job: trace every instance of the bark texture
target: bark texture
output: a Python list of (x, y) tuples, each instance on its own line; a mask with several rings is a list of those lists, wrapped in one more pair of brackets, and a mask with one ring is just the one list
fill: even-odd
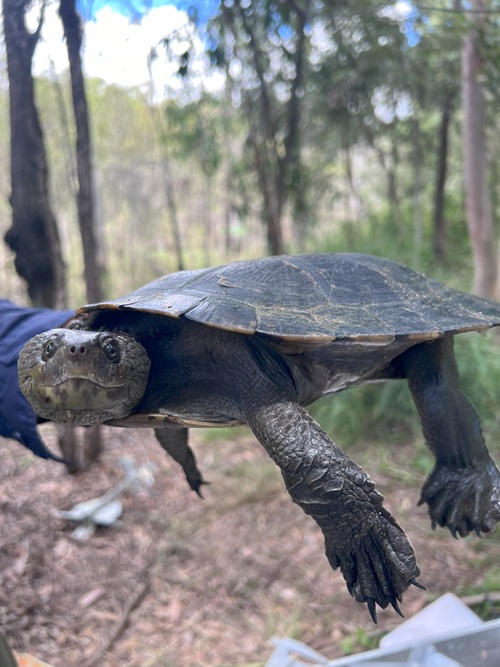
[(78, 184), (77, 203), (78, 217), (83, 249), (85, 282), (88, 301), (94, 302), (103, 300), (104, 296), (102, 276), (103, 272), (102, 255), (97, 232), (95, 208), (95, 196), (93, 180), (92, 149), (91, 136), (88, 117), (88, 111), (81, 60), (82, 28), (80, 18), (76, 10), (76, 0), (61, 0), (59, 13), (64, 29), (70, 66), (73, 105), (76, 125), (76, 145)]
[(29, 295), (34, 305), (57, 308), (62, 308), (66, 302), (65, 272), (56, 220), (51, 207), (49, 189), (49, 175), (43, 134), (35, 103), (34, 83), (31, 70), (33, 55), (38, 41), (43, 20), (43, 13), (37, 30), (33, 34), (27, 31), (24, 19), (25, 3), (20, 0), (3, 0), (4, 31), (8, 66), (11, 137), (11, 187), (12, 225), (5, 235), (6, 244), (15, 252), (15, 264), (18, 274), (26, 280)]
[[(482, 21), (481, 14), (477, 14), (474, 23), (465, 35), (462, 53), (462, 86), (464, 121), (463, 133), (464, 139), (464, 166), (467, 222), (474, 258), (473, 293), (483, 297), (492, 297), (496, 279), (496, 248), (494, 242), (493, 220), (490, 194), (487, 179), (487, 164), (485, 138), (485, 103), (480, 81), (482, 61), (478, 45)], [(484, 0), (474, 0), (470, 6), (477, 10), (484, 9)]]

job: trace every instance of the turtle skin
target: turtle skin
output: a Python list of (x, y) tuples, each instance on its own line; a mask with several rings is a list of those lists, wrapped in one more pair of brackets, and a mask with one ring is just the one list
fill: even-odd
[(411, 585), (421, 586), (415, 553), (402, 528), (386, 508), (373, 480), (340, 449), (303, 408), (321, 396), (369, 381), (406, 378), (421, 419), (425, 439), (437, 462), (424, 486), (420, 502), (427, 504), (433, 525), (447, 526), (454, 536), (491, 531), (500, 517), (500, 475), (487, 450), (477, 413), (462, 391), (453, 353), (453, 336), (464, 331), (481, 331), (500, 324), (500, 305), (456, 291), (393, 262), (372, 256), (339, 254), (274, 257), (167, 275), (117, 300), (86, 306), (78, 311), (76, 329), (50, 331), (29, 342), (20, 357), (20, 385), (36, 411), (45, 418), (76, 423), (102, 422), (117, 426), (144, 426), (164, 434), (162, 446), (180, 463), (192, 488), (199, 492), (203, 480), (186, 439), (189, 426), (227, 426), (246, 423), (280, 469), (292, 500), (316, 521), (324, 535), (326, 555), (333, 569), (340, 568), (352, 597), (366, 604), (375, 621), (377, 608), (392, 605), (399, 614), (403, 592)]

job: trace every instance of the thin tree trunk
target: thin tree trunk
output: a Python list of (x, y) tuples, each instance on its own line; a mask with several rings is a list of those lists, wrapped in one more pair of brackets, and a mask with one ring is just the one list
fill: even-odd
[[(496, 280), (496, 245), (494, 241), (493, 220), (490, 195), (487, 179), (487, 165), (484, 126), (485, 118), (484, 97), (480, 82), (482, 64), (477, 42), (483, 19), (476, 13), (475, 25), (471, 26), (465, 36), (462, 52), (462, 86), (464, 121), (464, 167), (467, 223), (474, 257), (473, 293), (485, 297), (492, 296)], [(471, 7), (477, 10), (484, 9), (484, 0), (472, 0)]]
[(211, 261), (211, 250), (214, 244), (214, 235), (212, 215), (212, 176), (206, 175), (204, 180), (205, 192), (203, 212), (204, 234), (204, 249), (205, 265), (210, 267)]
[(413, 260), (413, 266), (418, 268), (422, 249), (423, 237), (423, 220), (422, 197), (423, 184), (422, 181), (422, 164), (423, 160), (422, 151), (422, 144), (419, 118), (414, 118), (412, 122), (413, 148), (413, 201), (412, 212), (414, 235)]
[(354, 230), (354, 220), (357, 220), (357, 216), (351, 215), (354, 213), (352, 209), (351, 202), (355, 192), (354, 188), (352, 170), (351, 158), (349, 146), (346, 142), (344, 147), (345, 167), (347, 184), (348, 186), (345, 198), (346, 206), (344, 227), (346, 231), (346, 244), (348, 250), (353, 251), (355, 239)]
[(350, 213), (352, 218), (355, 222), (359, 221), (365, 206), (363, 199), (356, 187), (353, 168), (353, 161), (351, 153), (351, 147), (346, 143), (344, 147), (345, 155), (345, 159), (346, 173), (350, 195)]
[(164, 156), (162, 160), (162, 171), (165, 193), (169, 215), (177, 267), (177, 270), (180, 271), (184, 269), (184, 265), (182, 245), (178, 220), (177, 208), (175, 198), (173, 192), (173, 185), (168, 157)]
[(391, 141), (391, 163), (388, 169), (388, 190), (390, 201), (391, 212), (393, 220), (394, 229), (399, 236), (403, 235), (404, 230), (401, 213), (401, 209), (400, 198), (398, 192), (398, 172), (399, 156), (397, 139), (395, 135), (395, 125), (392, 126)]
[(282, 180), (276, 172), (277, 163), (272, 158), (268, 159), (259, 139), (258, 135), (254, 136), (251, 129), (249, 138), (253, 147), (255, 159), (255, 167), (263, 200), (263, 209), (262, 214), (266, 227), (268, 252), (273, 255), (279, 255), (285, 253), (281, 221), (282, 211), (283, 189), (283, 184)]
[(80, 18), (76, 10), (76, 0), (61, 0), (59, 14), (63, 24), (67, 45), (70, 67), (73, 103), (77, 137), (76, 142), (78, 182), (77, 205), (79, 223), (82, 241), (84, 264), (84, 272), (87, 295), (87, 299), (92, 302), (103, 300), (104, 294), (102, 277), (103, 271), (102, 254), (96, 229), (95, 202), (95, 192), (93, 180), (92, 147), (87, 104), (80, 52), (82, 43), (82, 28)]
[(284, 254), (285, 252), (281, 227), (281, 213), (278, 207), (274, 206), (271, 206), (266, 212), (265, 217), (267, 225), (267, 242), (270, 254), (275, 255)]
[(447, 92), (443, 99), (441, 111), (441, 120), (439, 130), (439, 143), (436, 176), (436, 185), (434, 201), (433, 248), (434, 256), (438, 263), (443, 264), (446, 262), (446, 220), (444, 211), (445, 197), (445, 188), (447, 172), (448, 148), (449, 129), (453, 104), (453, 93)]
[(298, 19), (296, 28), (297, 38), (294, 57), (295, 76), (293, 80), (287, 112), (288, 118), (285, 141), (285, 156), (280, 162), (281, 179), (286, 193), (292, 196), (293, 208), (293, 221), (295, 236), (299, 250), (303, 248), (305, 240), (308, 215), (308, 205), (305, 181), (303, 175), (303, 168), (301, 163), (302, 131), (301, 117), (302, 113), (302, 94), (299, 93), (303, 88), (307, 19), (309, 8), (309, 2), (302, 3), (292, 3)]
[(397, 184), (396, 172), (397, 154), (395, 139), (392, 136), (391, 164), (388, 163), (384, 150), (377, 145), (373, 132), (368, 126), (364, 126), (364, 133), (369, 145), (374, 151), (387, 180), (387, 196), (390, 209), (391, 225), (398, 237), (402, 231), (400, 205)]
[(63, 308), (66, 302), (65, 270), (56, 220), (50, 203), (48, 166), (42, 130), (35, 104), (34, 86), (32, 75), (32, 60), (43, 22), (43, 11), (37, 31), (32, 34), (27, 31), (24, 20), (25, 3), (20, 0), (3, 0), (4, 31), (8, 65), (11, 137), (11, 187), (12, 225), (5, 237), (6, 244), (16, 253), (15, 264), (18, 274), (26, 280), (30, 298), (36, 306)]
[[(160, 165), (165, 197), (168, 211), (176, 262), (176, 270), (180, 271), (184, 269), (184, 262), (181, 236), (176, 203), (173, 186), (173, 181), (170, 168), (168, 149), (168, 138), (160, 111), (157, 107), (151, 105), (149, 108), (152, 116), (154, 127), (158, 137), (158, 150)], [(152, 77), (151, 70), (150, 71), (150, 77)]]
[(224, 208), (224, 237), (225, 257), (227, 258), (231, 255), (232, 246), (231, 223), (232, 209), (231, 176), (230, 166), (229, 163), (226, 167), (225, 179), (224, 187), (225, 185)]
[(64, 158), (64, 162), (66, 186), (71, 194), (76, 196), (77, 188), (77, 178), (75, 161), (73, 153), (71, 125), (65, 102), (63, 90), (60, 80), (56, 73), (55, 64), (51, 60), (51, 82), (54, 89), (59, 116), (59, 122), (64, 139), (61, 146)]
[(248, 116), (251, 120), (250, 136), (255, 156), (255, 165), (263, 200), (263, 219), (267, 229), (267, 243), (270, 254), (283, 254), (285, 250), (282, 228), (282, 213), (291, 193), (297, 194), (295, 213), (300, 226), (305, 218), (304, 211), (306, 206), (305, 193), (301, 192), (300, 155), (301, 144), (300, 131), (300, 121), (302, 109), (301, 94), (305, 59), (304, 54), (306, 39), (307, 16), (310, 4), (309, 0), (303, 3), (293, 3), (293, 9), (297, 18), (296, 30), (297, 40), (294, 51), (295, 76), (292, 83), (290, 98), (285, 112), (286, 118), (284, 125), (284, 141), (282, 146), (279, 137), (279, 115), (273, 107), (272, 97), (266, 77), (263, 54), (257, 38), (250, 4), (235, 0), (233, 4), (237, 8), (252, 54), (253, 65), (259, 84), (259, 99), (257, 103), (253, 100), (247, 99)]

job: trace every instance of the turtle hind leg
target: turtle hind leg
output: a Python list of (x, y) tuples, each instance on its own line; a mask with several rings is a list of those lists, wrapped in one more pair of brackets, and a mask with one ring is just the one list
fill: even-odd
[(376, 623), (376, 604), (385, 609), (390, 604), (400, 614), (398, 602), (409, 585), (419, 585), (417, 578), (420, 573), (413, 549), (403, 530), (382, 504), (383, 498), (368, 475), (344, 454), (304, 409), (290, 400), (280, 400), (261, 391), (245, 408), (247, 420), (257, 438), (281, 470), (287, 488), (293, 501), (315, 520), (323, 532), (327, 557), (333, 569), (340, 568), (350, 593), (358, 602), (367, 603), (371, 617)]
[(155, 429), (155, 435), (162, 448), (183, 468), (189, 487), (194, 490), (202, 499), (201, 486), (207, 484), (198, 468), (194, 454), (188, 443), (188, 428), (162, 428), (160, 429)]
[(473, 531), (477, 533), (492, 531), (500, 517), (500, 474), (489, 454), (482, 434), (478, 413), (462, 391), (453, 352), (453, 337), (445, 337), (429, 343), (422, 343), (407, 350), (398, 361), (406, 377), (421, 420), (425, 441), (436, 458), (436, 465), (423, 486), (419, 504), (427, 503), (433, 527), (437, 525), (448, 527), (454, 537), (465, 536)]

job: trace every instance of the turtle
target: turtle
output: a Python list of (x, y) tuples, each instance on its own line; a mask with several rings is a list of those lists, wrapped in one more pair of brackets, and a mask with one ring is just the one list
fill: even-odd
[(419, 414), (426, 442), (435, 458), (435, 466), (423, 485), (419, 504), (426, 503), (433, 526), (448, 527), (454, 537), (491, 532), (500, 516), (500, 474), (485, 445), (477, 412), (461, 388), (453, 348), (454, 334), (500, 326), (500, 304), (455, 290), (388, 259), (368, 255), (335, 253), (268, 257), (197, 270), (185, 270), (159, 278), (118, 299), (81, 307), (68, 327), (45, 332), (28, 341), (19, 358), (19, 384), (38, 416), (84, 426), (99, 422), (120, 427), (153, 427), (164, 448), (181, 464), (192, 488), (199, 492), (204, 481), (187, 441), (188, 428), (247, 424), (280, 470), (291, 499), (316, 521), (324, 535), (326, 556), (333, 569), (340, 569), (352, 597), (366, 605), (375, 623), (378, 609), (390, 605), (400, 614), (403, 593), (412, 585), (422, 587), (416, 556), (408, 537), (387, 508), (371, 477), (342, 451), (304, 408), (322, 396), (364, 383), (390, 379), (406, 379)]

